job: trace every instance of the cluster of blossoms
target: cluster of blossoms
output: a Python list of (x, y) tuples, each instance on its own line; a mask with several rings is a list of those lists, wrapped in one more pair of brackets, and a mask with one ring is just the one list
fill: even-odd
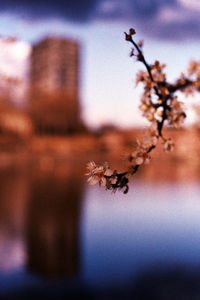
[(171, 109), (167, 111), (167, 117), (168, 123), (176, 128), (180, 128), (181, 127), (186, 116), (185, 112), (183, 110), (183, 103), (179, 101), (177, 96), (176, 96), (172, 98), (171, 101), (170, 105)]
[(86, 175), (89, 176), (88, 179), (88, 183), (91, 185), (93, 185), (97, 183), (98, 182), (100, 186), (104, 186), (103, 187), (107, 186), (107, 180), (109, 177), (109, 181), (113, 183), (116, 183), (116, 179), (111, 177), (113, 175), (113, 171), (111, 170), (106, 162), (101, 166), (97, 166), (95, 162), (93, 161), (92, 161), (87, 164), (87, 171)]
[(145, 143), (141, 143), (138, 139), (137, 141), (137, 145), (135, 150), (130, 154), (129, 161), (134, 163), (134, 165), (140, 165), (144, 163), (146, 163), (146, 164), (150, 162), (150, 156), (148, 152), (148, 148), (146, 144)]
[(200, 78), (200, 64), (197, 62), (193, 60), (190, 62), (190, 63), (187, 71), (189, 76), (193, 76), (198, 78), (199, 80)]
[(120, 176), (115, 169), (114, 171), (110, 169), (108, 163), (106, 162), (102, 165), (98, 166), (94, 161), (92, 161), (87, 164), (87, 171), (86, 176), (88, 176), (88, 183), (91, 185), (95, 185), (93, 184), (99, 183), (99, 185), (106, 188), (107, 189), (115, 191), (119, 189), (125, 188), (124, 193), (128, 193), (128, 180), (127, 178), (126, 180), (122, 173)]
[[(143, 115), (151, 124), (143, 141), (137, 141), (135, 149), (128, 157), (129, 165), (126, 171), (122, 173), (118, 173), (117, 170), (113, 171), (108, 167), (107, 163), (101, 166), (96, 166), (95, 162), (90, 162), (87, 167), (88, 169), (89, 183), (94, 184), (98, 182), (100, 186), (103, 186), (110, 190), (124, 189), (124, 193), (128, 193), (128, 179), (129, 175), (134, 175), (138, 170), (141, 165), (150, 161), (150, 153), (156, 146), (159, 139), (161, 139), (163, 144), (163, 148), (165, 152), (171, 152), (174, 148), (174, 141), (170, 138), (165, 138), (163, 135), (163, 128), (165, 123), (176, 128), (180, 128), (186, 116), (186, 115), (183, 109), (183, 104), (175, 94), (177, 91), (185, 93), (185, 95), (191, 95), (196, 91), (200, 91), (200, 63), (193, 61), (190, 64), (187, 72), (187, 76), (182, 73), (174, 84), (167, 82), (166, 75), (164, 72), (165, 65), (156, 60), (152, 65), (148, 64), (143, 54), (142, 48), (143, 42), (136, 43), (133, 39), (133, 36), (136, 32), (132, 27), (127, 35), (125, 32), (125, 39), (131, 43), (134, 47), (131, 51), (130, 56), (135, 58), (145, 66), (146, 71), (140, 71), (137, 75), (136, 84), (142, 83), (144, 90), (143, 94), (141, 97), (141, 104), (139, 107), (143, 114)], [(135, 49), (137, 53), (135, 55)]]
[(129, 156), (129, 160), (134, 166), (137, 165), (147, 164), (149, 163), (151, 158), (149, 153), (154, 147), (155, 149), (158, 139), (159, 135), (158, 132), (157, 123), (155, 122), (153, 122), (151, 126), (148, 129), (146, 136), (143, 140), (142, 142), (138, 140), (136, 142), (136, 146), (134, 150)]

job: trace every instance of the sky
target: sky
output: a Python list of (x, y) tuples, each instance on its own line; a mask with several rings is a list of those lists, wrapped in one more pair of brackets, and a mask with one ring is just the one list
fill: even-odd
[[(143, 69), (142, 65), (129, 56), (131, 47), (124, 39), (124, 31), (128, 31), (130, 27), (134, 27), (136, 31), (135, 41), (144, 40), (144, 53), (149, 63), (153, 63), (157, 59), (167, 64), (166, 72), (169, 80), (172, 80), (179, 76), (180, 72), (185, 70), (191, 59), (200, 60), (200, 0), (83, 0), (59, 0), (55, 1), (51, 0), (46, 1), (36, 0), (8, 0), (0, 2), (0, 36), (15, 36), (19, 39), (33, 44), (47, 35), (61, 35), (77, 40), (80, 44), (80, 98), (83, 118), (90, 127), (98, 127), (104, 124), (114, 124), (126, 127), (146, 125), (138, 108), (142, 87), (135, 87), (135, 77), (138, 70)], [(195, 99), (187, 99), (187, 108), (194, 102), (199, 100), (200, 96), (196, 96)], [(193, 117), (192, 110), (188, 108), (188, 121), (191, 122)]]

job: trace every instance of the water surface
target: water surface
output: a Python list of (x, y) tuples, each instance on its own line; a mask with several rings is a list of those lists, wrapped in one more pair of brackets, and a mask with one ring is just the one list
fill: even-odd
[(200, 185), (198, 181), (148, 181), (141, 178), (136, 178), (127, 195), (120, 193), (114, 194), (94, 186), (87, 186), (82, 175), (82, 170), (69, 165), (56, 171), (52, 170), (45, 172), (24, 169), (8, 170), (1, 173), (0, 178), (0, 294), (4, 295), (29, 288), (52, 289), (49, 287), (56, 286), (58, 290), (62, 288), (75, 290), (85, 286), (89, 289), (134, 285), (138, 277), (148, 271), (160, 268), (174, 268), (199, 269), (200, 263)]

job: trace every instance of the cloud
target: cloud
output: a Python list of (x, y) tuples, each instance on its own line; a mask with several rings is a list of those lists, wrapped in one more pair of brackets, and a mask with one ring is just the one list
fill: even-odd
[(169, 1), (165, 0), (154, 0), (152, 1), (144, 0), (140, 3), (147, 3), (151, 2), (151, 5), (147, 5), (145, 9), (141, 5), (140, 9), (135, 9), (135, 13), (137, 17), (136, 20), (137, 25), (146, 35), (160, 39), (179, 40), (190, 38), (199, 38), (200, 34), (200, 22), (199, 13), (200, 9), (199, 0), (180, 0), (173, 0)]
[(200, 34), (200, 26), (199, 11), (195, 9), (189, 9), (182, 5), (178, 5), (172, 8), (167, 6), (163, 7), (157, 17), (153, 22), (154, 29), (156, 34), (160, 37), (167, 38), (181, 39), (190, 38), (199, 38)]
[(200, 5), (199, 0), (113, 0), (50, 0), (46, 1), (36, 0), (8, 0), (0, 2), (0, 12), (8, 12), (17, 14), (22, 16), (25, 18), (30, 18), (37, 21), (43, 19), (53, 17), (65, 20), (82, 23), (96, 20), (100, 20), (104, 22), (108, 21), (122, 21), (126, 24), (131, 24), (142, 31), (145, 38), (145, 35), (161, 39), (172, 39), (199, 38), (200, 34)]
[(8, 0), (0, 2), (0, 12), (7, 12), (12, 13), (19, 14), (23, 15), (23, 17), (39, 19), (49, 17), (61, 17), (65, 18), (79, 22), (83, 22), (89, 19), (96, 5), (99, 0), (83, 0), (85, 1), (79, 0), (48, 0), (44, 1), (40, 0)]
[(101, 8), (99, 16), (103, 19), (120, 19), (130, 24), (137, 29), (142, 31), (144, 35), (149, 36), (153, 38), (173, 40), (179, 40), (188, 38), (193, 39), (199, 38), (200, 34), (200, 4), (199, 0), (126, 0), (122, 1), (116, 0), (103, 0), (99, 2), (99, 8)]
[(153, 38), (173, 40), (179, 40), (188, 38), (193, 39), (199, 38), (200, 34), (200, 4), (199, 0), (127, 0), (122, 1), (118, 0), (100, 0), (96, 9), (97, 13), (96, 18), (104, 20), (118, 20), (123, 21), (142, 31), (144, 36), (149, 36)]
[(191, 9), (197, 10), (200, 11), (200, 4), (199, 0), (188, 0), (190, 1), (186, 0), (177, 0), (178, 2), (179, 3), (185, 7)]

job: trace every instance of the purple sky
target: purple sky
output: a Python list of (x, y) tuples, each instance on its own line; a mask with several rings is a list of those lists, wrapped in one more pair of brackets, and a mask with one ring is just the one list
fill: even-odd
[(0, 35), (16, 35), (20, 39), (33, 43), (48, 34), (59, 34), (76, 39), (80, 42), (82, 51), (81, 58), (81, 84), (80, 95), (84, 118), (90, 126), (96, 126), (106, 123), (114, 123), (124, 126), (145, 124), (137, 108), (141, 91), (140, 87), (135, 89), (134, 79), (137, 70), (143, 67), (129, 57), (130, 46), (124, 40), (124, 31), (128, 31), (129, 27), (135, 27), (137, 32), (136, 40), (144, 39), (145, 43), (144, 50), (149, 62), (152, 63), (156, 58), (168, 64), (167, 70), (168, 78), (172, 80), (178, 76), (180, 71), (184, 70), (190, 58), (199, 59), (200, 39), (200, 0), (123, 0), (96, 0), (79, 1), (71, 0), (43, 1), (7, 0), (0, 4)]

